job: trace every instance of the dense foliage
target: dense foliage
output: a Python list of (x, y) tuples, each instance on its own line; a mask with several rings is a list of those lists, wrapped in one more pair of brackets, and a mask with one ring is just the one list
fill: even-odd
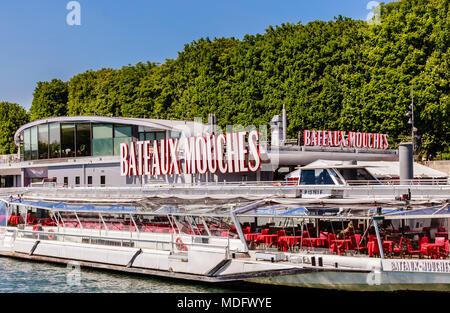
[(31, 108), (30, 107), (31, 121), (40, 119), (44, 117), (63, 116), (67, 114), (68, 90), (68, 84), (62, 81), (54, 78), (51, 82), (38, 82), (33, 95), (33, 100)]
[(411, 133), (411, 127), (405, 114), (411, 101), (411, 86), (414, 85), (415, 125), (418, 129), (420, 152), (428, 154), (449, 150), (449, 59), (449, 0), (403, 0), (382, 5), (379, 24), (339, 17), (330, 22), (316, 21), (306, 24), (285, 24), (275, 27), (270, 26), (263, 35), (246, 35), (241, 41), (234, 38), (201, 39), (186, 45), (175, 60), (168, 60), (162, 65), (150, 63), (114, 69), (91, 70), (74, 76), (67, 84), (67, 103), (64, 82), (53, 80), (49, 83), (38, 83), (31, 110), (33, 119), (57, 115), (86, 115), (91, 114), (112, 116), (190, 119), (200, 115), (205, 121), (209, 112), (215, 112), (220, 126), (232, 124), (253, 125), (267, 124), (274, 114), (280, 114), (283, 102), (287, 107), (289, 137), (296, 138), (298, 130), (307, 129), (349, 130), (388, 133), (394, 145), (402, 140), (407, 140)]
[(17, 129), (23, 125), (29, 122), (29, 117), (27, 111), (19, 105), (15, 103), (4, 102), (0, 102), (0, 154), (11, 154), (17, 152), (17, 147), (14, 142), (14, 135)]

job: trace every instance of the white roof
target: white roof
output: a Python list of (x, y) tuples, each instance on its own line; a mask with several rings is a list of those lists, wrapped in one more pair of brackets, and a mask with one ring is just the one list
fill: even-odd
[[(323, 160), (317, 160), (286, 175), (285, 178), (298, 178), (300, 174), (300, 169), (312, 169), (335, 168), (365, 168), (373, 175), (378, 178), (399, 178), (399, 161), (358, 161), (357, 164), (351, 164), (347, 161)], [(418, 163), (414, 162), (414, 178), (447, 178), (448, 176), (446, 173), (436, 170)]]
[(52, 117), (34, 121), (21, 126), (16, 132), (14, 136), (14, 140), (18, 145), (20, 133), (25, 129), (30, 127), (47, 123), (58, 122), (86, 122), (109, 123), (124, 124), (129, 125), (144, 126), (162, 130), (169, 130), (182, 131), (191, 133), (196, 129), (199, 133), (203, 133), (207, 129), (208, 125), (196, 121), (174, 120), (153, 119), (135, 118), (114, 117), (96, 116), (61, 116), (59, 117)]
[[(400, 166), (398, 161), (384, 161), (376, 162), (362, 161), (357, 163), (366, 166), (368, 171), (378, 178), (398, 178), (400, 174)], [(413, 168), (414, 178), (446, 178), (449, 176), (445, 173), (426, 166), (419, 163), (414, 162)], [(378, 166), (373, 166), (373, 164), (380, 165)]]

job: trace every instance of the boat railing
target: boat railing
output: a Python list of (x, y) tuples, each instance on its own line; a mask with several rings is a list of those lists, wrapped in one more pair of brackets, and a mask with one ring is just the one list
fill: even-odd
[[(434, 178), (422, 178), (418, 179), (398, 179), (376, 180), (347, 180), (347, 184), (350, 186), (364, 186), (401, 185), (450, 185), (450, 178), (432, 179)], [(297, 186), (301, 187), (308, 186), (332, 187), (337, 186), (346, 186), (344, 185), (304, 185), (298, 184), (298, 181), (292, 180), (293, 181), (285, 180), (277, 180), (273, 181), (241, 181), (219, 182), (195, 182), (189, 185), (196, 186), (256, 186), (269, 186), (274, 187)], [(175, 186), (177, 185), (166, 184), (169, 186)], [(151, 186), (151, 184), (145, 186)]]
[[(276, 186), (272, 185), (253, 185), (247, 184), (233, 185), (229, 184), (205, 185), (186, 184), (155, 188), (150, 186), (134, 187), (84, 187), (66, 188), (62, 194), (60, 188), (31, 188), (27, 189), (27, 195), (31, 196), (35, 195), (39, 198), (43, 193), (47, 196), (52, 196), (57, 199), (80, 198), (78, 199), (93, 198), (103, 201), (113, 202), (122, 201), (126, 202), (130, 199), (138, 200), (150, 196), (153, 192), (158, 191), (160, 196), (172, 196), (172, 193), (179, 189), (183, 190), (187, 189), (199, 192), (207, 192), (231, 195), (235, 190), (239, 190), (240, 195), (272, 194), (276, 192), (281, 194), (286, 193), (297, 193), (310, 191), (333, 192), (344, 192), (344, 197), (365, 196), (382, 197), (396, 197), (407, 193), (409, 188), (414, 197), (443, 197), (448, 198), (448, 194), (450, 190), (450, 184), (440, 185), (398, 185), (394, 184), (366, 185), (288, 185), (277, 182)], [(17, 193), (5, 193), (5, 196), (18, 194)], [(211, 189), (205, 191), (204, 186), (208, 186)]]
[(30, 187), (39, 187), (52, 188), (56, 188), (57, 186), (56, 182), (37, 182), (33, 183), (30, 183)]
[[(224, 244), (218, 244), (202, 243), (205, 241), (196, 242), (195, 238), (210, 238), (212, 237), (198, 235), (194, 236), (186, 234), (171, 234), (170, 239), (166, 240), (156, 239), (150, 239), (132, 238), (95, 235), (89, 234), (82, 234), (64, 233), (53, 231), (43, 231), (29, 230), (7, 227), (0, 227), (8, 232), (14, 232), (13, 237), (32, 238), (37, 240), (62, 241), (64, 242), (67, 237), (76, 238), (82, 238), (82, 243), (99, 244), (113, 246), (130, 247), (134, 247), (138, 248), (143, 247), (147, 244), (152, 244), (156, 247), (153, 249), (174, 252), (180, 252), (194, 246), (201, 247), (224, 249), (228, 255), (230, 251), (230, 242), (229, 238), (222, 238), (228, 240), (223, 240)], [(191, 240), (184, 242), (177, 239), (182, 237), (183, 238), (190, 237)]]
[(397, 179), (375, 180), (347, 180), (348, 185), (353, 186), (362, 186), (371, 185), (369, 186), (378, 185), (414, 185), (418, 186), (425, 185), (450, 185), (450, 180), (447, 178), (434, 179), (432, 178), (421, 178), (417, 179)]

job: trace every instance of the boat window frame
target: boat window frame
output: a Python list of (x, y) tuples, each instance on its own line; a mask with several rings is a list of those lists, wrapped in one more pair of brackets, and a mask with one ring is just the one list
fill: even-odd
[(328, 171), (330, 176), (335, 183), (336, 185), (341, 186), (346, 185), (347, 183), (344, 179), (340, 174), (340, 173), (333, 168), (329, 168)]

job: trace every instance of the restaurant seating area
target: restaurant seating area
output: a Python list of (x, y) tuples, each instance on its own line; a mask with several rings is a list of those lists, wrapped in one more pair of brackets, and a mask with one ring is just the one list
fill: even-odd
[[(379, 257), (381, 254), (376, 235), (366, 231), (366, 234), (350, 232), (343, 236), (339, 231), (335, 233), (323, 231), (319, 231), (319, 236), (314, 236), (311, 234), (317, 234), (317, 230), (307, 231), (309, 230), (298, 231), (291, 229), (281, 229), (262, 228), (252, 232), (250, 226), (243, 229), (246, 240), (250, 245), (256, 249), (260, 249), (275, 248), (281, 251), (288, 251), (295, 252), (301, 250), (319, 251), (331, 254), (342, 255), (366, 255), (372, 257)], [(382, 249), (385, 256), (392, 258), (400, 257), (440, 259), (445, 259), (449, 257), (449, 245), (448, 234), (445, 228), (440, 227), (433, 237), (429, 235), (430, 230), (426, 228), (419, 231), (414, 231), (405, 229), (403, 232), (399, 230), (386, 231), (381, 235)]]
[[(282, 227), (271, 224), (259, 225), (255, 223), (245, 223), (241, 225), (244, 236), (250, 249), (273, 249), (286, 252), (296, 252), (300, 250), (306, 250), (337, 255), (363, 255), (371, 257), (379, 257), (383, 255), (390, 258), (414, 258), (449, 259), (449, 242), (448, 231), (444, 224), (411, 228), (407, 225), (399, 224), (394, 227), (391, 222), (379, 226), (379, 233), (381, 241), (381, 252), (374, 227), (367, 223), (361, 225), (357, 220), (344, 222), (324, 222), (298, 224), (293, 227)], [(235, 227), (229, 224), (218, 221), (211, 221), (203, 223), (180, 219), (176, 220), (168, 218), (141, 216), (131, 220), (127, 215), (114, 217), (113, 216), (103, 217), (86, 214), (77, 218), (72, 215), (68, 215), (57, 221), (47, 216), (38, 218), (31, 212), (27, 214), (25, 222), (20, 214), (11, 214), (8, 220), (9, 225), (15, 226), (26, 222), (26, 225), (54, 226), (100, 230), (113, 230), (133, 232), (183, 234), (202, 236), (212, 236), (226, 238), (238, 238), (238, 233)]]
[[(165, 222), (154, 222), (123, 220), (110, 220), (106, 219), (102, 221), (98, 219), (88, 218), (86, 219), (66, 219), (58, 223), (59, 227), (74, 228), (92, 229), (99, 230), (111, 230), (153, 233), (179, 233), (193, 235), (208, 235), (208, 232), (203, 224), (193, 227), (180, 223), (178, 224), (179, 228), (170, 224), (168, 220)], [(209, 233), (213, 236), (237, 238), (236, 227), (228, 227), (212, 224), (208, 226)], [(54, 220), (50, 218), (42, 218), (38, 219), (29, 214), (26, 225), (31, 226), (35, 225), (48, 226), (57, 226)], [(19, 222), (20, 215), (15, 217), (11, 216), (14, 222), (17, 220), (15, 227)], [(19, 223), (23, 223), (22, 219)]]

